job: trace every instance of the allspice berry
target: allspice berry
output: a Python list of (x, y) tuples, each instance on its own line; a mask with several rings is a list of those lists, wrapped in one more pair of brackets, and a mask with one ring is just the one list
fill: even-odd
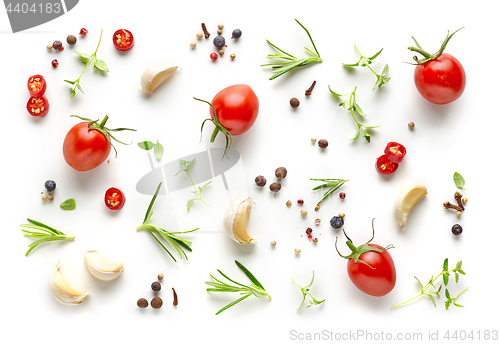
[(328, 146), (328, 141), (325, 139), (321, 139), (318, 141), (318, 145), (319, 147), (324, 149), (325, 148)]
[(151, 286), (152, 290), (156, 292), (160, 291), (161, 289), (161, 284), (158, 282), (153, 282)]
[(255, 178), (255, 182), (258, 186), (262, 187), (265, 186), (267, 181), (265, 177), (261, 175), (260, 175)]
[(144, 308), (148, 307), (148, 301), (144, 298), (140, 298), (137, 302), (137, 306), (141, 308)]
[(67, 43), (71, 45), (73, 45), (77, 42), (77, 38), (73, 35), (69, 35), (67, 38)]
[(282, 179), (286, 178), (287, 174), (287, 169), (284, 167), (280, 167), (275, 170), (275, 175), (278, 179)]
[(151, 300), (151, 304), (152, 308), (157, 309), (161, 308), (163, 303), (162, 299), (159, 297), (155, 297)]
[(270, 189), (272, 192), (276, 192), (280, 191), (281, 187), (281, 184), (277, 182), (275, 182), (270, 185)]
[(296, 98), (294, 97), (290, 99), (290, 104), (292, 108), (297, 108), (300, 104), (299, 100)]

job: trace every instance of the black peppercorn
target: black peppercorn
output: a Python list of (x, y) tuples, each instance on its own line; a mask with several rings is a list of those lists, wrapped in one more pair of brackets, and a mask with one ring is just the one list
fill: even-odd
[(321, 148), (326, 148), (328, 145), (328, 141), (325, 139), (320, 139), (318, 142), (318, 146)]
[(152, 308), (157, 309), (161, 308), (163, 303), (162, 299), (159, 297), (155, 297), (151, 300), (151, 304)]
[(286, 178), (287, 174), (287, 169), (284, 167), (280, 167), (275, 170), (275, 175), (278, 179), (282, 179)]
[(62, 42), (57, 40), (55, 41), (54, 41), (52, 45), (53, 49), (58, 50), (62, 48)]
[(272, 192), (276, 192), (280, 191), (281, 187), (281, 184), (277, 182), (275, 182), (270, 185), (270, 189)]
[(261, 175), (260, 175), (255, 178), (255, 182), (258, 186), (262, 187), (266, 185), (267, 180)]
[(144, 298), (140, 298), (137, 302), (137, 306), (141, 308), (144, 308), (148, 307), (148, 301)]
[(297, 108), (300, 104), (299, 100), (296, 98), (294, 97), (290, 99), (290, 104), (292, 108)]
[(151, 286), (152, 290), (157, 292), (158, 291), (162, 290), (161, 289), (161, 284), (158, 282), (153, 282)]
[(77, 38), (73, 35), (69, 35), (67, 38), (67, 43), (71, 45), (73, 45), (77, 42)]
[(454, 235), (458, 235), (462, 234), (463, 230), (463, 229), (460, 224), (456, 224), (452, 226), (452, 232)]

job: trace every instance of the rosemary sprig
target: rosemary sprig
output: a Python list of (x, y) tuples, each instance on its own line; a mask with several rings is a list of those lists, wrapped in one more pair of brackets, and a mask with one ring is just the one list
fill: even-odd
[(279, 48), (268, 40), (267, 41), (271, 46), (283, 54), (269, 54), (266, 58), (273, 59), (281, 59), (285, 61), (281, 62), (276, 62), (260, 65), (263, 66), (272, 66), (273, 70), (273, 74), (268, 80), (272, 80), (286, 73), (295, 68), (304, 66), (315, 63), (321, 63), (323, 60), (320, 55), (308, 30), (296, 19), (295, 20), (306, 32), (314, 48), (315, 52), (308, 48), (304, 47), (305, 50), (313, 56), (306, 58), (300, 59), (290, 54)]
[(217, 270), (224, 278), (236, 285), (231, 285), (224, 282), (216, 278), (212, 275), (209, 276), (216, 282), (208, 281), (204, 282), (213, 288), (207, 288), (207, 292), (238, 292), (243, 296), (236, 300), (221, 308), (216, 314), (217, 315), (240, 302), (253, 295), (259, 298), (263, 298), (267, 297), (271, 300), (271, 297), (258, 280), (254, 276), (250, 271), (237, 261), (235, 261), (236, 265), (240, 268), (251, 281), (252, 283), (248, 286), (237, 282), (227, 276), (219, 270)]
[(326, 183), (313, 188), (312, 191), (317, 190), (323, 188), (331, 188), (327, 191), (326, 191), (323, 197), (317, 204), (318, 205), (319, 205), (332, 193), (338, 189), (343, 185), (350, 180), (336, 179), (318, 179), (310, 178), (310, 180), (317, 181), (321, 181)]
[(300, 287), (300, 286), (292, 277), (292, 280), (296, 286), (300, 288), (303, 295), (303, 299), (302, 302), (297, 309), (298, 310), (301, 308), (306, 298), (306, 296), (308, 296), (312, 299), (308, 301), (311, 303), (305, 308), (307, 308), (311, 307), (313, 305), (318, 305), (324, 302), (326, 300), (324, 299), (320, 301), (316, 300), (309, 292), (310, 289), (309, 289), (312, 285), (314, 281), (314, 269), (313, 271), (313, 275), (310, 284), (305, 287)]
[(197, 190), (190, 175), (188, 170), (190, 165), (194, 162), (196, 158), (192, 159), (194, 160), (188, 161), (180, 159), (179, 161), (184, 167), (184, 169), (182, 169), (176, 173), (176, 177), (180, 172), (184, 171), (188, 176), (194, 189), (195, 190), (191, 192), (196, 195), (196, 198), (188, 200), (187, 205), (187, 211), (189, 212), (194, 202), (194, 201), (198, 200), (202, 202), (206, 205), (210, 207), (205, 201), (204, 202), (201, 195), (202, 191), (213, 181), (209, 181), (201, 187), (199, 185)]
[(375, 85), (372, 90), (379, 88), (390, 80), (391, 78), (386, 76), (389, 72), (389, 68), (388, 64), (386, 64), (381, 74), (378, 74), (369, 66), (372, 62), (383, 50), (383, 48), (374, 55), (370, 57), (366, 57), (362, 55), (356, 45), (354, 46), (360, 57), (357, 63), (352, 64), (348, 64), (342, 63), (346, 67), (356, 67), (361, 65), (361, 67), (367, 67), (374, 73), (377, 78)]
[[(440, 285), (438, 289), (434, 291), (428, 291), (432, 286), (435, 290), (436, 286), (433, 284), (442, 276), (444, 286), (448, 285), (450, 274), (453, 273), (455, 274), (455, 282), (458, 283), (459, 279), (459, 275), (465, 275), (465, 273), (462, 269), (462, 261), (459, 261), (454, 269), (449, 270), (448, 265), (448, 259), (446, 258), (443, 264), (442, 272), (438, 274), (434, 279), (431, 275), (429, 282), (425, 286), (420, 282), (416, 276), (414, 276), (418, 282), (421, 289), (420, 293), (416, 296), (406, 301), (400, 303), (390, 308), (393, 309), (399, 307), (412, 301), (424, 295), (428, 297), (436, 308), (436, 303), (435, 299), (433, 295), (439, 298), (440, 297), (439, 293), (441, 290), (443, 285)], [(455, 305), (457, 307), (464, 307), (461, 305), (456, 303), (456, 299), (464, 292), (470, 288), (466, 288), (455, 297), (456, 298), (451, 298), (447, 288), (445, 291), (445, 295), (447, 299), (444, 303), (447, 310), (451, 304)]]
[(182, 238), (175, 235), (178, 234), (183, 234), (193, 232), (200, 228), (197, 228), (193, 230), (187, 231), (170, 232), (162, 228), (149, 224), (148, 223), (153, 214), (151, 210), (160, 190), (162, 183), (160, 182), (147, 210), (143, 223), (143, 224), (137, 227), (137, 231), (138, 230), (146, 229), (149, 233), (158, 243), (170, 256), (176, 263), (176, 260), (172, 254), (152, 231), (156, 231), (166, 242), (174, 251), (181, 260), (184, 256), (186, 260), (188, 260), (187, 256), (184, 250), (192, 251), (191, 246), (192, 242)]
[(27, 218), (27, 220), (31, 224), (22, 224), (21, 227), (37, 230), (42, 232), (28, 231), (23, 229), (22, 232), (28, 233), (23, 236), (33, 238), (37, 240), (30, 244), (28, 250), (25, 255), (26, 256), (36, 247), (40, 244), (47, 242), (53, 241), (68, 240), (73, 240), (75, 237), (68, 237), (66, 234), (40, 222)]
[(89, 66), (93, 64), (94, 68), (98, 69), (104, 72), (109, 72), (109, 68), (103, 60), (97, 59), (96, 54), (101, 42), (103, 30), (101, 28), (100, 38), (96, 49), (94, 53), (90, 55), (76, 51), (74, 52), (79, 56), (82, 63), (85, 63), (85, 67), (79, 76), (75, 81), (65, 80), (64, 81), (70, 84), (74, 85), (74, 87), (70, 89), (70, 97), (73, 98), (76, 94), (76, 88), (84, 95), (84, 92), (80, 85), (80, 80), (86, 70)]
[(357, 87), (350, 93), (342, 95), (335, 92), (331, 90), (329, 85), (329, 89), (332, 94), (337, 97), (349, 97), (343, 102), (339, 103), (339, 105), (350, 111), (352, 117), (358, 127), (358, 131), (351, 140), (357, 139), (361, 132), (361, 130), (364, 134), (363, 136), (367, 142), (371, 142), (370, 141), (371, 134), (366, 131), (368, 129), (376, 128), (380, 126), (365, 126), (358, 122), (354, 116), (354, 112), (357, 112), (360, 116), (365, 117), (366, 115), (359, 106), (356, 102), (356, 98), (355, 94)]

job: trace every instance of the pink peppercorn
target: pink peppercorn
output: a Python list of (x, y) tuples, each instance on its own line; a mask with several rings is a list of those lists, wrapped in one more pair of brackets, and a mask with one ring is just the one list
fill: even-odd
[(304, 204), (304, 200), (300, 199), (296, 201), (298, 202), (297, 203), (301, 205)]
[(344, 192), (341, 192), (339, 195), (340, 199), (345, 199), (346, 196)]
[(57, 68), (59, 63), (58, 62), (57, 58), (56, 60), (55, 58), (52, 62), (52, 66), (55, 68)]
[(218, 59), (218, 57), (217, 53), (211, 53), (210, 56), (210, 58), (214, 61)]

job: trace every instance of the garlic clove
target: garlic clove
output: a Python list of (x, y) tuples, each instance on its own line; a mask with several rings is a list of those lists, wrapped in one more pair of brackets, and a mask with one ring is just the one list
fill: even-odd
[(107, 258), (102, 255), (94, 250), (85, 252), (85, 256), (86, 264), (89, 271), (93, 276), (101, 280), (105, 281), (109, 281), (114, 279), (121, 275), (124, 269), (123, 266), (123, 262), (117, 262)]
[(83, 299), (90, 293), (88, 290), (82, 291), (76, 289), (69, 284), (62, 274), (60, 270), (60, 260), (54, 268), (51, 273), (49, 280), (49, 284), (51, 293), (54, 298), (59, 302), (65, 305), (77, 305), (83, 302)]
[(231, 206), (225, 219), (225, 228), (228, 235), (231, 239), (240, 244), (254, 244), (258, 241), (250, 235), (248, 231), (248, 225), (251, 209), (251, 205), (253, 202), (250, 197), (249, 197), (240, 202), (237, 202)]
[(149, 65), (143, 73), (141, 79), (141, 88), (145, 93), (152, 94), (158, 86), (173, 75), (173, 73), (180, 67), (172, 65), (166, 61), (156, 61)]
[(394, 210), (396, 221), (399, 227), (403, 230), (408, 218), (414, 206), (420, 198), (427, 194), (427, 188), (423, 185), (412, 185), (403, 189), (398, 195), (395, 201), (394, 206)]

